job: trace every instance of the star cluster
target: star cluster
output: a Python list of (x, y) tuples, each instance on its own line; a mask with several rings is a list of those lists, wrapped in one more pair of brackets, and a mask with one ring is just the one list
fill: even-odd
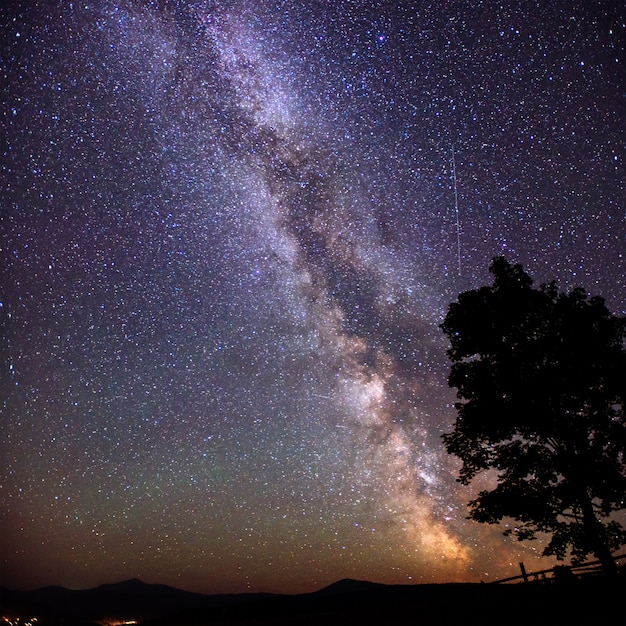
[(557, 279), (562, 290), (579, 284), (604, 297), (614, 313), (626, 314), (626, 237), (623, 127), (625, 16), (618, 2), (294, 2), (110, 0), (38, 3), (21, 0), (4, 9), (1, 31), (5, 138), (1, 158), (1, 313), (3, 342), (0, 503), (2, 583), (16, 588), (54, 584), (83, 587), (135, 577), (203, 592), (309, 591), (344, 577), (399, 583), (489, 580), (508, 575), (523, 560), (529, 569), (546, 567), (539, 545), (520, 544), (465, 519), (471, 491), (454, 482), (459, 465), (443, 449), (440, 436), (453, 426), (455, 393), (447, 387), (446, 343), (437, 325), (459, 292), (488, 282), (487, 266), (496, 254), (521, 263), (538, 282)]

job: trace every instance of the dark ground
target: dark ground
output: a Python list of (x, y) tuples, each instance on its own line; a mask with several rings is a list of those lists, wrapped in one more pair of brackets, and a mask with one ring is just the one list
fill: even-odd
[(170, 587), (131, 581), (84, 591), (71, 591), (57, 587), (25, 592), (1, 589), (2, 613), (9, 616), (38, 617), (37, 626), (80, 626), (117, 619), (140, 619), (143, 626), (242, 625), (322, 625), (326, 626), (467, 625), (493, 626), (520, 625), (626, 625), (626, 579), (622, 577), (613, 583), (601, 578), (565, 583), (535, 583), (510, 585), (464, 584), (417, 585), (388, 586), (356, 581), (342, 581), (315, 593), (290, 596), (263, 594), (248, 594), (229, 596), (206, 596), (184, 592)]

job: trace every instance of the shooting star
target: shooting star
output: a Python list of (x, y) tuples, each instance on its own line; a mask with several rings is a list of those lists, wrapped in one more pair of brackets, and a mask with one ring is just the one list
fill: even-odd
[(324, 399), (331, 400), (332, 400), (332, 397), (325, 395), (317, 393), (311, 393), (312, 396)]
[(461, 276), (461, 256), (460, 233), (460, 225), (459, 212), (458, 199), (457, 182), (456, 169), (454, 145), (452, 145), (452, 160), (453, 178), (454, 194), (454, 198), (456, 221), (457, 245), (458, 275)]

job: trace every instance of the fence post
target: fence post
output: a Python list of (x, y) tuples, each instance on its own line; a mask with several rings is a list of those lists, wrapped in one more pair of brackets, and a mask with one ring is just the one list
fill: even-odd
[(528, 576), (523, 562), (519, 562), (521, 573), (525, 583), (528, 583)]

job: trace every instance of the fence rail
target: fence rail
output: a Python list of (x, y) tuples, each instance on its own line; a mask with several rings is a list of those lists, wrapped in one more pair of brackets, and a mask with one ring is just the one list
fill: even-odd
[[(561, 574), (575, 577), (598, 574), (602, 571), (601, 561), (596, 560), (577, 565), (557, 565), (552, 568), (530, 572), (526, 572), (523, 562), (519, 564), (522, 573), (519, 575), (493, 581), (489, 584), (500, 584), (523, 580), (524, 582), (545, 581), (550, 581)], [(616, 562), (626, 558), (626, 553), (613, 557)]]

